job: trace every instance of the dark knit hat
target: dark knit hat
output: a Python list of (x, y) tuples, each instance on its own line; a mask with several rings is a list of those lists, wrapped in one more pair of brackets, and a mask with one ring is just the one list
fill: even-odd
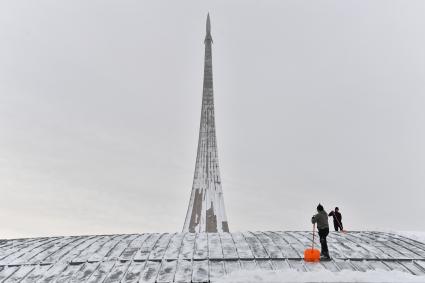
[(324, 210), (323, 206), (319, 203), (317, 207), (318, 212), (319, 211), (323, 211)]

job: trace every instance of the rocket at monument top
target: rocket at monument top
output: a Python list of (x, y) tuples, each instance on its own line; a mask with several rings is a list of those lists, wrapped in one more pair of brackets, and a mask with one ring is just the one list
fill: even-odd
[(206, 23), (206, 32), (205, 43), (207, 43), (207, 41), (211, 41), (211, 42), (213, 41), (211, 35), (211, 26), (209, 13), (208, 12)]

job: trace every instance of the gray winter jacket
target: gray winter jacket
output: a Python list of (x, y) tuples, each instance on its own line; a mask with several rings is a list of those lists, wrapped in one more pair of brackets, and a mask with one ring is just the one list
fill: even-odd
[(327, 212), (323, 210), (324, 211), (321, 211), (312, 217), (312, 220), (311, 220), (313, 224), (317, 223), (317, 227), (318, 229), (322, 229), (329, 228), (328, 220), (328, 216)]

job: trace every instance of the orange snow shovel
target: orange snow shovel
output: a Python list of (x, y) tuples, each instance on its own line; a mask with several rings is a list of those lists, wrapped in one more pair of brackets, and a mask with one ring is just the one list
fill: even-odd
[(313, 224), (313, 236), (312, 245), (311, 249), (306, 249), (304, 252), (304, 260), (308, 262), (316, 262), (320, 261), (320, 251), (316, 249), (314, 249), (314, 245), (315, 229), (315, 224)]

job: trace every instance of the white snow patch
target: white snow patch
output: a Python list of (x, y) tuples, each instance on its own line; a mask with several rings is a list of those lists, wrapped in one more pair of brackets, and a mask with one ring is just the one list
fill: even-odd
[(251, 271), (237, 271), (214, 282), (217, 283), (256, 283), (260, 282), (275, 283), (282, 283), (289, 282), (294, 283), (301, 282), (316, 283), (323, 282), (330, 283), (341, 282), (350, 283), (354, 282), (373, 283), (385, 283), (418, 282), (425, 283), (425, 276), (417, 276), (407, 273), (399, 271), (378, 271), (376, 270), (364, 272), (344, 270), (339, 272), (333, 272), (326, 270), (318, 271), (302, 272), (294, 270), (271, 271), (259, 270), (253, 270)]
[(421, 242), (425, 244), (425, 232), (423, 231), (399, 231), (395, 232), (392, 232), (397, 234), (414, 240)]

